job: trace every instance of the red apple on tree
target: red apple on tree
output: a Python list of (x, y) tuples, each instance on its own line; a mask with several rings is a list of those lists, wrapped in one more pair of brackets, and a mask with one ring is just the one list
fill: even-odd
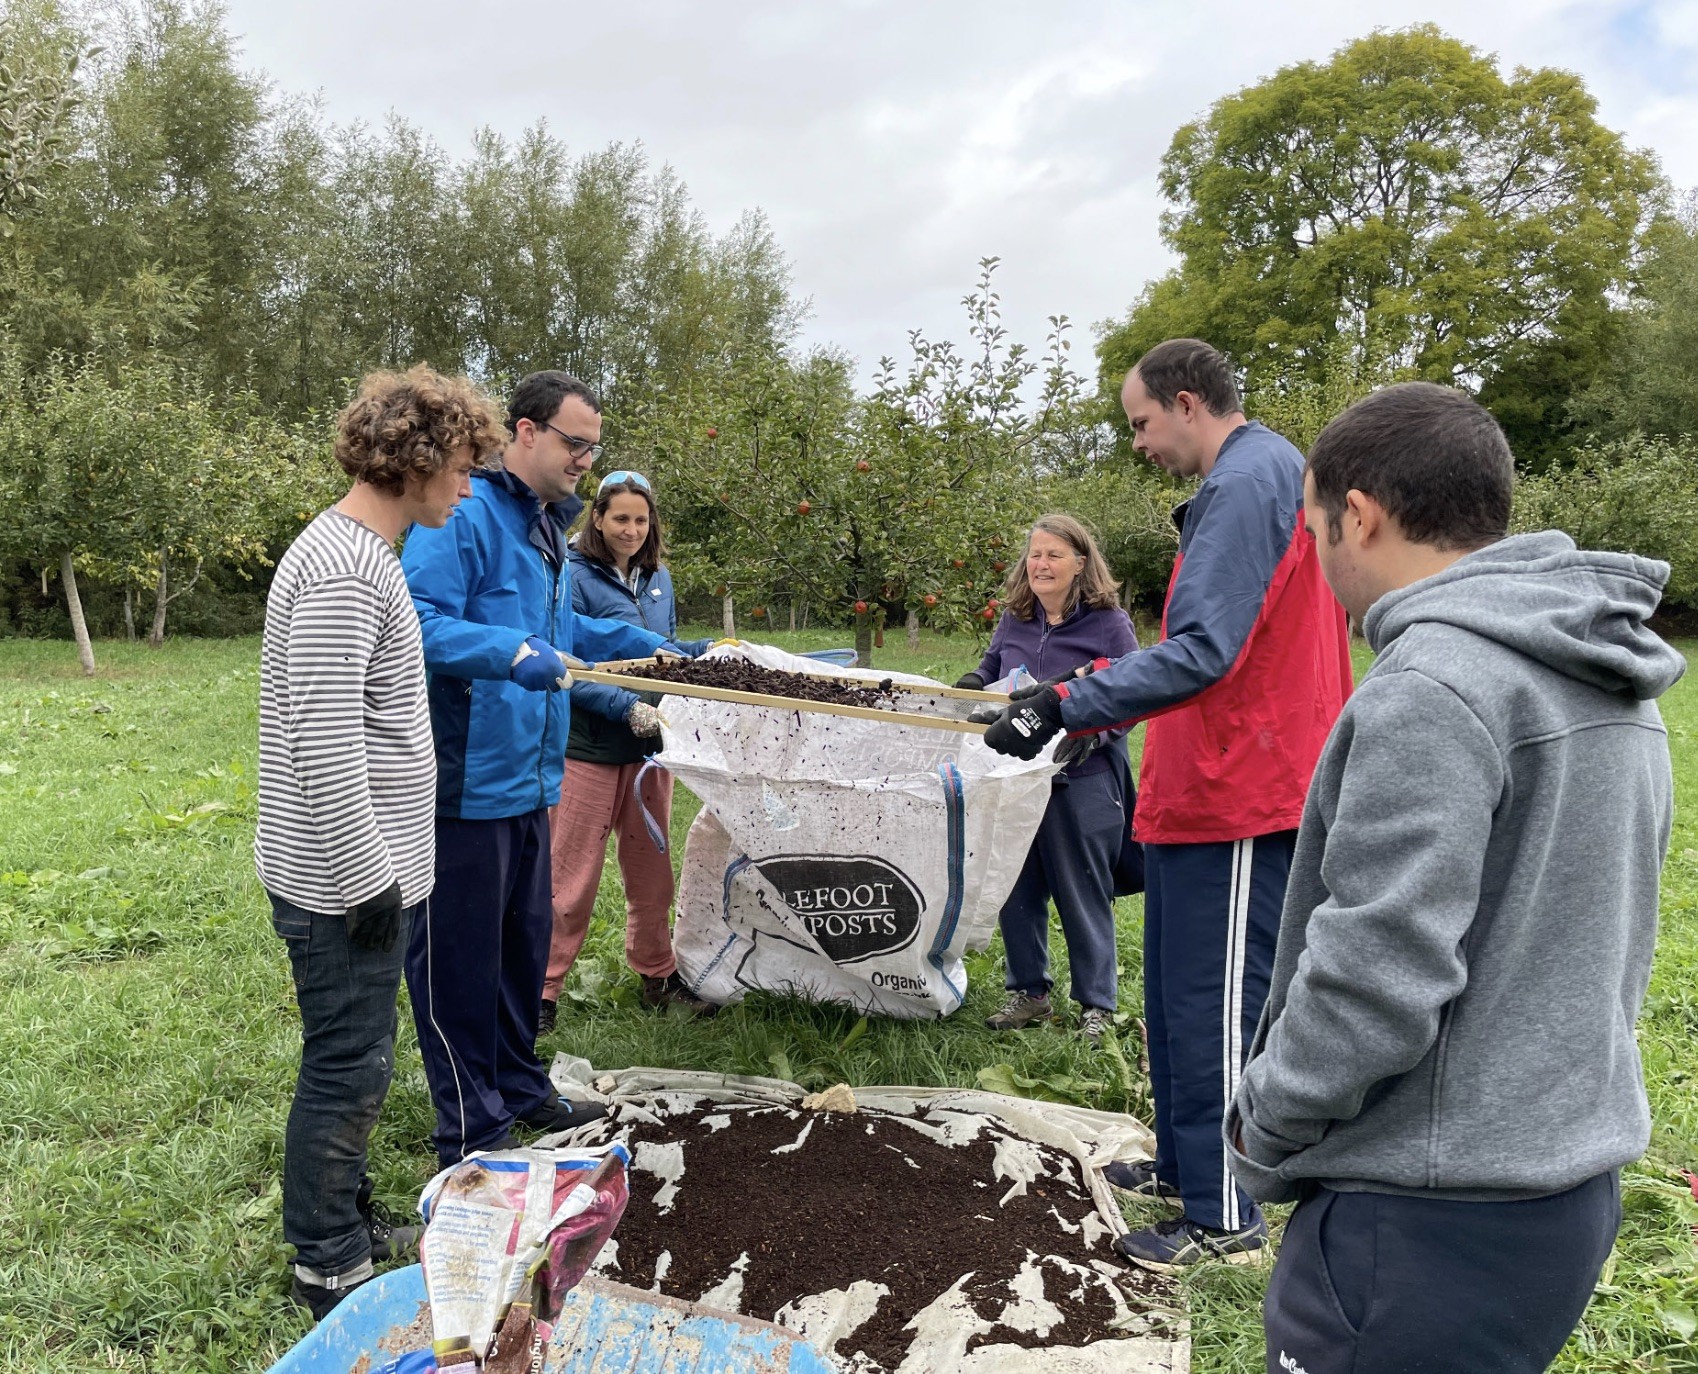
[(922, 598), (924, 606), (933, 607), (937, 604), (938, 599), (935, 594), (928, 593)]
[(706, 437), (710, 440), (717, 439), (718, 435), (717, 428), (711, 427), (706, 429)]
[(857, 600), (854, 604), (854, 609), (857, 615), (864, 615), (868, 609), (868, 603), (863, 600)]
[(811, 505), (806, 499), (798, 503), (797, 512), (799, 515), (806, 516), (810, 513)]
[(871, 465), (869, 461), (863, 459), (856, 462), (855, 467), (855, 471), (864, 473), (870, 471)]

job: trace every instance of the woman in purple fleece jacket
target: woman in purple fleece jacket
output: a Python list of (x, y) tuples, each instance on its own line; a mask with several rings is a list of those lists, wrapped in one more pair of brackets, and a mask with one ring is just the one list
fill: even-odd
[[(1006, 952), (1008, 1001), (986, 1024), (993, 1030), (1016, 1030), (1053, 1019), (1048, 966), (1049, 901), (1055, 900), (1069, 954), (1071, 995), (1080, 1005), (1079, 1030), (1094, 1043), (1111, 1023), (1117, 1000), (1113, 900), (1117, 865), (1128, 842), (1134, 795), (1122, 729), (1065, 740), (1055, 756), (1067, 764), (1054, 780), (1050, 802), (1021, 874), (998, 916)], [(1037, 679), (1053, 678), (1098, 659), (1116, 660), (1138, 648), (1133, 626), (1117, 599), (1118, 588), (1086, 527), (1070, 516), (1050, 513), (1033, 524), (1023, 556), (1010, 573), (1004, 593), (1005, 609), (977, 671), (966, 675), (955, 685), (975, 689), (1000, 680), (1022, 666)]]

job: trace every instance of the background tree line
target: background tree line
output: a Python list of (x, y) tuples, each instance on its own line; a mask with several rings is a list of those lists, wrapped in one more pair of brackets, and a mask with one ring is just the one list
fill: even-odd
[(989, 258), (964, 301), (964, 344), (912, 336), (860, 391), (849, 358), (796, 345), (803, 311), (781, 249), (758, 210), (716, 235), (674, 173), (635, 145), (576, 151), (539, 123), (513, 141), (485, 129), (455, 158), (404, 120), (343, 127), (239, 65), (216, 5), (147, 0), (84, 9), (62, 0), (0, 2), (0, 488), (0, 631), (38, 633), (129, 628), (252, 629), (270, 557), (340, 486), (327, 452), (327, 422), (363, 371), (424, 361), (501, 386), (536, 367), (567, 367), (603, 392), (612, 453), (660, 482), (680, 586), (696, 607), (735, 622), (852, 624), (864, 648), (888, 625), (984, 626), (1020, 525), (1044, 505), (1066, 506), (1094, 522), (1116, 571), (1139, 594), (1159, 597), (1172, 545), (1174, 486), (1130, 454), (1115, 400), (1121, 373), (1149, 343), (1180, 332), (1211, 338), (1243, 367), (1252, 411), (1304, 445), (1329, 415), (1386, 380), (1422, 375), (1474, 388), (1505, 424), (1529, 475), (1526, 513), (1676, 560), (1678, 596), (1698, 605), (1692, 511), (1677, 498), (1698, 488), (1698, 210), (1675, 199), (1651, 159), (1596, 122), (1594, 101), (1572, 73), (1514, 71), (1428, 27), (1374, 35), (1227, 97), (1177, 133), (1163, 163), (1164, 233), (1180, 264), (1099, 332), (1092, 377), (1075, 368), (1064, 317), (1038, 352), (1005, 335)]

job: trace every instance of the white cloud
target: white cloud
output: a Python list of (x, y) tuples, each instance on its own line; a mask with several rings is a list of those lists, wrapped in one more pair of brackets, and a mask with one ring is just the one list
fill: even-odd
[[(1698, 185), (1698, 98), (1684, 78), (1698, 43), (1698, 0), (1500, 0), (1324, 0), (1302, 5), (1223, 0), (1205, 7), (1062, 0), (1046, 9), (1009, 0), (900, 5), (893, 0), (758, 0), (710, 5), (677, 0), (628, 0), (622, 7), (551, 6), (528, 0), (472, 12), (434, 0), (229, 0), (229, 26), (244, 37), (246, 59), (293, 93), (322, 88), (331, 118), (379, 120), (392, 107), (459, 153), (481, 123), (512, 135), (542, 117), (577, 150), (637, 139), (686, 179), (694, 202), (722, 229), (749, 205), (765, 208), (793, 264), (796, 289), (815, 303), (807, 339), (847, 346), (868, 371), (881, 353), (903, 354), (908, 328), (959, 339), (965, 330), (959, 306), (982, 255), (1000, 255), (1006, 323), (1029, 346), (1041, 345), (1046, 315), (1065, 312), (1081, 325), (1123, 313), (1144, 284), (1170, 264), (1158, 235), (1158, 161), (1176, 129), (1219, 98), (1292, 62), (1317, 58), (1371, 29), (1429, 21), (1515, 66), (1555, 65), (1581, 72), (1598, 98), (1603, 121), (1657, 152), (1677, 185)], [(1638, 31), (1655, 36), (1666, 79), (1649, 80)]]

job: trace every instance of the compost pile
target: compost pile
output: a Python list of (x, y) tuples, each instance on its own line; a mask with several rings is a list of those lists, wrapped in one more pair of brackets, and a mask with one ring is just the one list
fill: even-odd
[(807, 675), (769, 668), (735, 658), (718, 658), (653, 664), (627, 670), (632, 674), (646, 679), (754, 693), (812, 702), (887, 710), (892, 704), (893, 682), (889, 678), (869, 686), (853, 686), (854, 680)]
[(987, 1117), (961, 1118), (979, 1129), (953, 1132), (924, 1119), (870, 1110), (845, 1113), (715, 1104), (658, 1120), (643, 1113), (624, 1118), (633, 1152), (629, 1204), (602, 1273), (623, 1283), (789, 1325), (857, 1371), (895, 1370), (920, 1341), (1026, 1347), (1074, 1346), (1161, 1330), (1178, 1305), (1172, 1280), (1115, 1261), (1108, 1234), (1072, 1156), (1011, 1134)]

